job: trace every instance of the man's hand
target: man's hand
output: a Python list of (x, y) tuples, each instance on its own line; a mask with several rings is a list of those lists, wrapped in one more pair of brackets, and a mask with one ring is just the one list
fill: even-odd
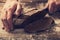
[(9, 32), (9, 31), (13, 30), (13, 18), (12, 17), (14, 14), (18, 16), (21, 14), (22, 9), (22, 5), (17, 1), (7, 1), (4, 6), (1, 14), (2, 17), (1, 18), (3, 25), (4, 26), (3, 29)]

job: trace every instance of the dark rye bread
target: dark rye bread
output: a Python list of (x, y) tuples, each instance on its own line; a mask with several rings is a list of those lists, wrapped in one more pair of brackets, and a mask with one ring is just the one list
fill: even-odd
[(14, 26), (14, 29), (18, 29), (26, 27), (27, 25), (37, 20), (44, 18), (45, 14), (46, 15), (48, 11), (48, 9), (45, 9), (41, 11), (34, 10), (36, 11), (32, 11), (22, 15), (19, 15), (21, 16), (16, 19), (15, 17), (13, 21), (15, 22), (13, 22)]
[(25, 32), (32, 33), (37, 32), (41, 32), (46, 30), (52, 27), (50, 26), (53, 24), (54, 20), (50, 17), (45, 17), (43, 18), (38, 20), (29, 24), (24, 28)]

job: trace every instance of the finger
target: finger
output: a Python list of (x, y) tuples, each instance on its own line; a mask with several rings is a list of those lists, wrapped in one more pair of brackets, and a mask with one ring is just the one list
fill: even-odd
[(3, 24), (3, 28), (8, 27), (7, 18), (7, 12), (5, 11), (2, 15), (2, 16), (1, 20)]
[(51, 13), (55, 12), (56, 8), (56, 4), (55, 1), (50, 1), (49, 4), (49, 8), (48, 8), (50, 13)]
[(9, 25), (9, 29), (12, 30), (13, 30), (13, 21), (12, 16), (15, 11), (16, 7), (16, 3), (15, 5), (11, 6), (12, 7), (8, 9), (7, 12), (8, 12), (7, 15), (7, 21)]
[(7, 20), (1, 20), (3, 24), (3, 25), (2, 29), (4, 30), (7, 26), (8, 28), (8, 25)]
[(22, 5), (19, 3), (18, 2), (17, 8), (15, 12), (15, 15), (19, 16), (21, 14), (22, 10)]
[(9, 11), (7, 14), (7, 21), (9, 25), (9, 28), (12, 28), (13, 26), (13, 25), (12, 21), (13, 23), (12, 19), (12, 15)]
[[(7, 21), (7, 19), (3, 18), (5, 19), (2, 19), (3, 26), (2, 29), (8, 32), (9, 32), (9, 25)], [(6, 14), (7, 14), (7, 13), (6, 12)]]
[(17, 4), (12, 4), (10, 5), (12, 6), (8, 7), (7, 12), (12, 12), (10, 13), (14, 14), (15, 10), (16, 12)]

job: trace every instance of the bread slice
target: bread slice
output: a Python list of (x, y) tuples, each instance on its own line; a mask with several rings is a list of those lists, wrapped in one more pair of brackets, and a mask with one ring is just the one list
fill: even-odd
[(27, 13), (19, 16), (20, 17), (14, 18), (13, 22), (14, 26), (15, 29), (20, 28), (22, 28), (31, 23), (34, 21), (44, 18), (44, 17), (47, 13), (48, 12), (47, 9), (45, 9), (41, 11), (39, 10), (35, 10)]
[(27, 32), (32, 33), (40, 31), (41, 32), (50, 28), (51, 28), (51, 24), (53, 23), (53, 19), (50, 17), (46, 17), (41, 19), (40, 19), (31, 23), (26, 26), (24, 30)]

